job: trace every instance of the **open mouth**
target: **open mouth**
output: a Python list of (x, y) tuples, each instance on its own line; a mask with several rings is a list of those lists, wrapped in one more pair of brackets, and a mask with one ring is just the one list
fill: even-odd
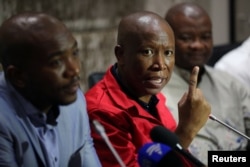
[(149, 79), (148, 79), (144, 81), (144, 85), (155, 88), (160, 88), (162, 86), (164, 79), (165, 78), (151, 78)]

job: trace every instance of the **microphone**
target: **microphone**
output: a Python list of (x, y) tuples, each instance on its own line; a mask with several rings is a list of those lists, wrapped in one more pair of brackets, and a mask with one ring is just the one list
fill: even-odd
[(243, 137), (247, 139), (248, 140), (250, 140), (250, 137), (247, 136), (241, 132), (227, 124), (215, 117), (214, 115), (210, 114), (209, 117), (210, 119), (217, 122), (231, 130)]
[(163, 143), (170, 146), (171, 148), (179, 153), (191, 162), (198, 167), (202, 167), (207, 166), (201, 162), (201, 161), (194, 157), (194, 156), (184, 149), (182, 147), (179, 142), (179, 140), (177, 136), (169, 130), (162, 126), (156, 126), (150, 131), (150, 135), (151, 139), (155, 142), (158, 142)]
[(121, 158), (117, 152), (112, 145), (106, 133), (104, 127), (99, 123), (100, 122), (96, 120), (92, 120), (94, 121), (92, 122), (95, 128), (96, 132), (100, 135), (107, 145), (111, 151), (112, 153), (115, 157), (121, 167), (126, 167)]
[(138, 162), (140, 166), (141, 167), (164, 167), (168, 165), (170, 165), (176, 167), (183, 167), (182, 161), (181, 160), (179, 156), (177, 156), (175, 152), (169, 146), (159, 143), (146, 143), (146, 144), (142, 146), (138, 152)]

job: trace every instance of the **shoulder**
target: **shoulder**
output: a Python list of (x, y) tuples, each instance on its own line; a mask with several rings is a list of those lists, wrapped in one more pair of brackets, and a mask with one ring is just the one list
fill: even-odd
[[(5, 123), (9, 124), (9, 122), (13, 122), (14, 125), (16, 121), (17, 122), (17, 119), (16, 114), (17, 116), (16, 108), (23, 108), (18, 104), (20, 103), (16, 103), (16, 99), (14, 94), (12, 91), (12, 94), (9, 86), (6, 81), (4, 77), (4, 75), (1, 71), (0, 78), (0, 116), (0, 123)], [(15, 121), (13, 121), (14, 119)]]
[(232, 75), (227, 72), (217, 69), (207, 66), (206, 65), (206, 70), (208, 75), (212, 81), (210, 82), (212, 82), (218, 86), (219, 86), (224, 89), (229, 89), (233, 91), (240, 92), (246, 91), (247, 93), (249, 89), (244, 86), (236, 77)]
[(97, 84), (85, 93), (86, 101), (88, 105), (88, 107), (89, 107), (93, 105), (97, 105), (95, 106), (99, 105), (99, 104), (105, 97), (105, 91), (100, 84), (101, 83), (97, 83)]
[(214, 67), (218, 69), (221, 69), (226, 70), (231, 67), (234, 67), (232, 68), (236, 69), (243, 64), (244, 64), (245, 61), (250, 61), (250, 58), (248, 48), (246, 50), (246, 46), (248, 45), (243, 45), (229, 52), (224, 55), (215, 63)]
[(90, 116), (98, 114), (101, 115), (107, 115), (112, 116), (118, 115), (122, 113), (132, 106), (133, 106), (132, 100), (127, 97), (120, 89), (116, 88), (103, 88), (100, 82), (96, 85), (90, 90), (85, 94), (86, 98), (88, 113)]
[(112, 76), (111, 72), (109, 72), (105, 74), (104, 78), (89, 90), (87, 91), (85, 95), (87, 103), (87, 106), (89, 114), (93, 112), (103, 112), (114, 113), (114, 114), (128, 109), (129, 108), (134, 105), (133, 101), (131, 100), (121, 88), (116, 79)]
[(210, 78), (211, 82), (220, 83), (226, 85), (228, 85), (232, 83), (236, 83), (236, 80), (232, 75), (228, 74), (228, 72), (208, 66), (205, 66), (206, 72), (205, 76), (206, 75)]

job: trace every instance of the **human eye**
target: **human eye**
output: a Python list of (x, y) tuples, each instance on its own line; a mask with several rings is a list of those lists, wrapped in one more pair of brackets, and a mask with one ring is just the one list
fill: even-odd
[(56, 57), (58, 58), (54, 58), (49, 61), (49, 65), (52, 67), (57, 68), (55, 67), (60, 67), (63, 63), (63, 62), (60, 58)]
[(169, 57), (173, 55), (174, 53), (174, 51), (172, 50), (166, 50), (164, 54), (165, 54), (166, 57)]
[(192, 36), (188, 34), (183, 34), (179, 36), (179, 39), (183, 41), (187, 42), (192, 40)]
[(210, 40), (212, 37), (211, 33), (206, 33), (202, 35), (202, 39), (205, 40)]
[(74, 55), (72, 56), (78, 57), (79, 55), (79, 49), (74, 49), (72, 54)]
[(147, 56), (153, 56), (154, 55), (154, 51), (152, 49), (148, 48), (144, 49), (140, 52), (144, 55)]

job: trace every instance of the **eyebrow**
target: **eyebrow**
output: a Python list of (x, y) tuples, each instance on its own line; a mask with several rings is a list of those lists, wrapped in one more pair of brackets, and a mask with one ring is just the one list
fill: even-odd
[[(64, 51), (56, 51), (58, 52), (54, 52), (48, 55), (49, 58), (63, 54)], [(75, 41), (71, 48), (72, 49), (78, 48), (77, 47), (77, 41)]]

